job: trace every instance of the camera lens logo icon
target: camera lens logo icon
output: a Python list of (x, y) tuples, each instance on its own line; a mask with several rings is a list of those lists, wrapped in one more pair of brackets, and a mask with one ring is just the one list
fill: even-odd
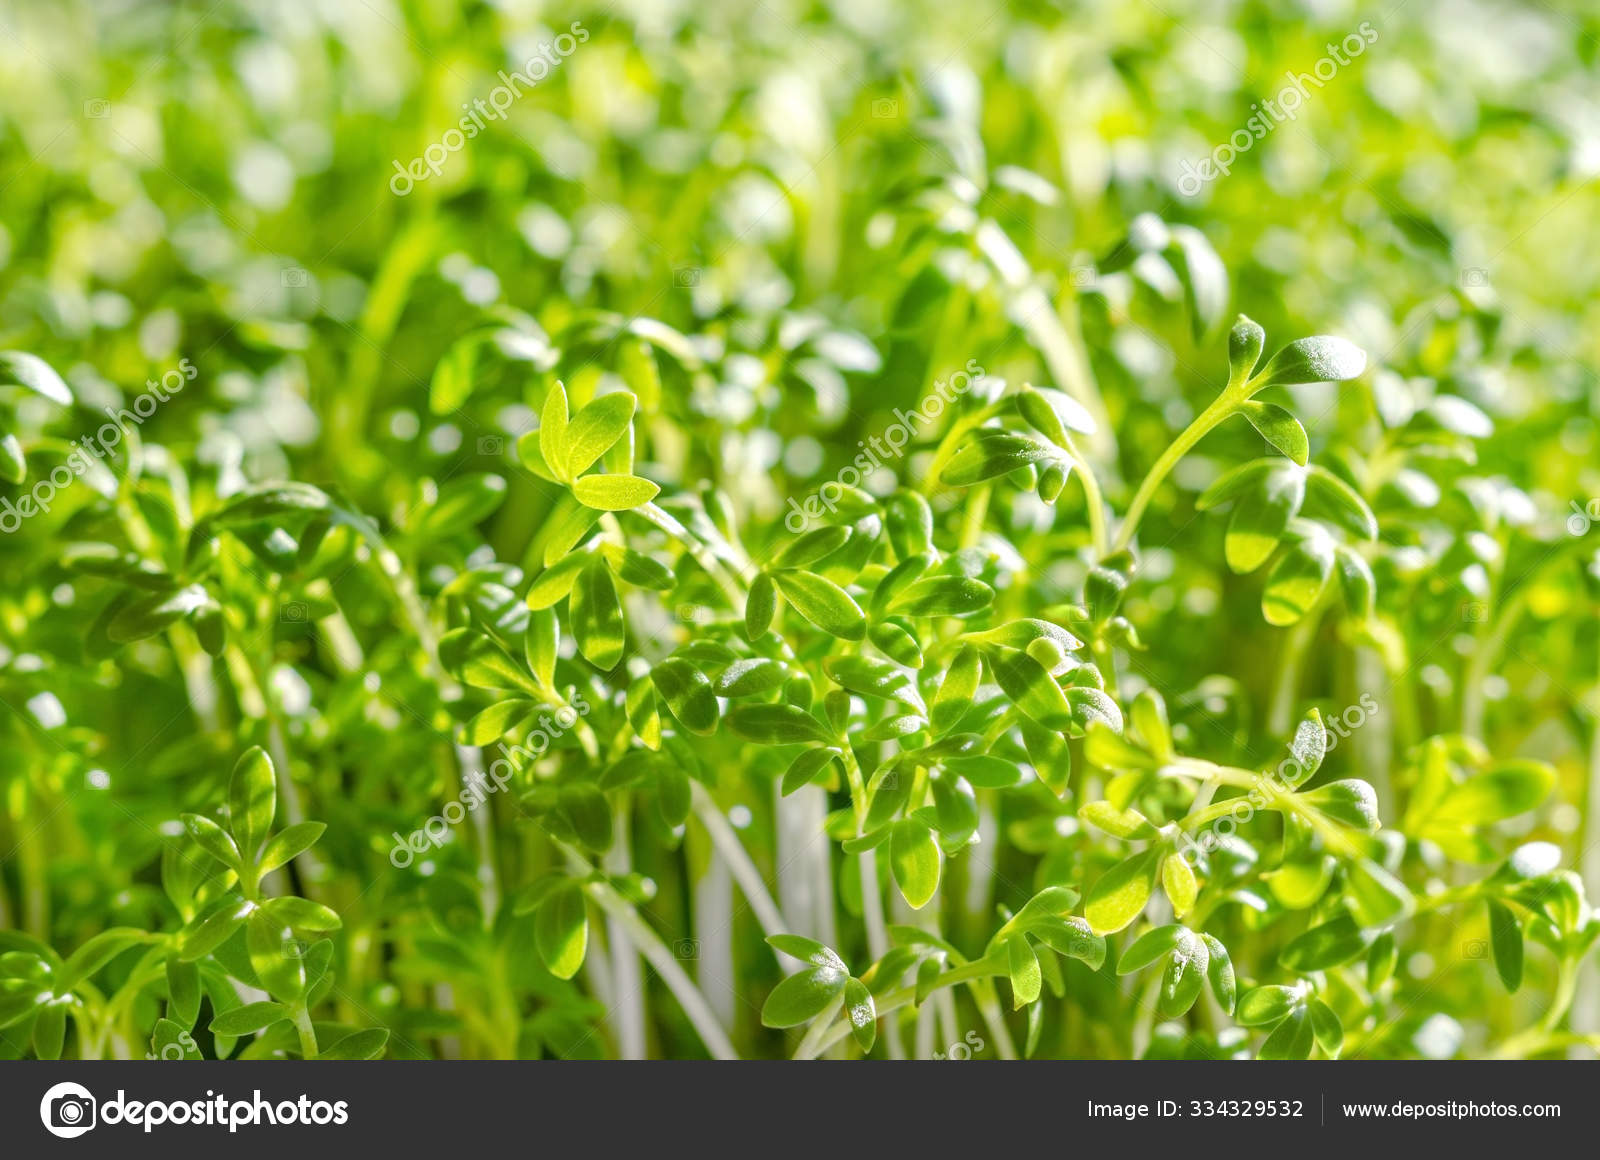
[(87, 1089), (77, 1083), (63, 1082), (53, 1086), (45, 1093), (40, 1106), (41, 1119), (46, 1129), (57, 1137), (74, 1138), (92, 1129), (96, 1123), (96, 1100)]

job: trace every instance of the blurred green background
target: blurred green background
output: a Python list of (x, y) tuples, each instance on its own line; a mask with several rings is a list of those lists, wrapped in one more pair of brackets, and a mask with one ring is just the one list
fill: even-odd
[[(1421, 736), (1472, 704), (1487, 742), (1559, 762), (1562, 800), (1540, 830), (1579, 856), (1590, 846), (1595, 624), (1568, 586), (1526, 592), (1497, 676), (1485, 681), (1464, 663), (1499, 564), (1518, 528), (1530, 562), (1600, 495), (1597, 42), (1600, 10), (1584, 3), (1241, 3), (1135, 0), (1064, 4), (659, 2), (574, 5), (375, 1), (152, 3), (15, 0), (0, 11), (0, 347), (34, 351), (60, 369), (89, 407), (118, 406), (186, 357), (199, 380), (141, 429), (225, 481), (293, 476), (340, 489), (366, 510), (402, 526), (427, 492), (417, 481), (506, 467), (540, 397), (524, 385), (563, 355), (606, 349), (617, 318), (657, 319), (709, 371), (666, 378), (665, 420), (650, 429), (654, 476), (686, 485), (711, 479), (768, 520), (835, 472), (862, 439), (971, 357), (1005, 379), (1093, 381), (1112, 435), (1098, 450), (1120, 496), (1227, 377), (1220, 344), (1194, 339), (1176, 278), (1160, 261), (1114, 270), (1140, 213), (1199, 227), (1229, 269), (1232, 302), (1274, 338), (1337, 332), (1368, 350), (1372, 393), (1296, 392), (1317, 456), (1375, 427), (1397, 432), (1441, 395), (1472, 405), (1455, 436), (1491, 417), (1497, 437), (1422, 478), (1404, 458), (1424, 439), (1391, 438), (1363, 465), (1394, 488), (1385, 589), (1395, 635), (1434, 643), (1406, 657)], [(37, 586), (51, 527), (0, 541), (3, 690), (13, 706), (73, 682), (97, 715), (90, 752), (113, 769), (166, 752), (172, 771), (194, 759), (177, 745), (185, 690), (155, 658), (118, 692), (16, 657), (72, 655), (83, 617)], [(1215, 554), (1221, 530), (1191, 526), (1188, 503), (1146, 521), (1148, 589), (1130, 613), (1164, 649), (1139, 662), (1153, 684), (1180, 689), (1224, 668), (1262, 705), (1278, 640), (1255, 616), (1256, 591), (1186, 574), (1174, 551)], [(377, 776), (398, 744), (355, 704), (335, 706), (305, 740)], [(511, 497), (487, 532), (500, 557), (516, 559), (549, 506), (528, 476), (511, 474)], [(462, 337), (489, 325), (511, 330), (468, 398), (438, 370)], [(1365, 46), (1259, 135), (1249, 120), (1354, 35)], [(1236, 430), (1178, 477), (1191, 490), (1261, 441)], [(1182, 177), (1242, 129), (1251, 137), (1226, 174), (1193, 188)], [(13, 762), (73, 765), (12, 721)], [(45, 403), (24, 402), (7, 422), (32, 435), (56, 422)], [(1321, 695), (1365, 686), (1331, 670)], [(1070, 568), (1046, 584), (1061, 598), (1082, 576)], [(101, 901), (80, 890), (81, 931)], [(97, 854), (114, 881), (127, 857)]]

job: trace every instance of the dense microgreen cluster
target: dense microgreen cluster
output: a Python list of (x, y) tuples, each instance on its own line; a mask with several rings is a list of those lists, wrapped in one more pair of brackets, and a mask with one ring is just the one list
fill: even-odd
[[(0, 144), (0, 888), (0, 1058), (1064, 1057), (1131, 1058), (1545, 1057), (1600, 1052), (1599, 920), (1585, 897), (1600, 820), (1596, 697), (1600, 580), (1593, 274), (1535, 227), (1595, 208), (1554, 174), (1590, 147), (1571, 119), (1538, 114), (1590, 75), (1586, 54), (1550, 51), (1492, 105), (1458, 88), (1434, 12), (1399, 8), (1315, 103), (1195, 194), (1163, 177), (1233, 115), (1345, 33), (1267, 3), (1081, 10), (703, 4), (682, 12), (574, 9), (571, 53), (457, 149), (436, 141), (543, 28), (524, 6), (392, 3), (334, 17), (229, 1), (190, 29), (139, 3), (92, 22), (69, 6), (21, 5), (16, 29), (33, 65), (0, 69), (22, 128)], [(1232, 88), (1195, 62), (1190, 25), (1249, 57)]]

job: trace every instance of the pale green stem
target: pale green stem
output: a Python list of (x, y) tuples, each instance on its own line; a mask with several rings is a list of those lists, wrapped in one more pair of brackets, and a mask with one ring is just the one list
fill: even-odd
[(1079, 450), (1069, 434), (1066, 439), (1066, 449), (1074, 459), (1076, 471), (1084, 496), (1089, 526), (1096, 556), (1102, 558), (1109, 553), (1110, 544), (1105, 511), (1105, 503), (1098, 479), (1089, 461)]
[(1114, 550), (1123, 550), (1131, 544), (1143, 515), (1160, 484), (1184, 455), (1215, 427), (1231, 415), (1247, 396), (1243, 389), (1230, 388), (1222, 392), (1175, 440), (1161, 455), (1145, 477), (1130, 504), (1114, 545)]
[(1509, 640), (1511, 634), (1524, 613), (1533, 587), (1532, 583), (1524, 582), (1517, 592), (1506, 600), (1498, 611), (1490, 630), (1478, 642), (1464, 678), (1461, 714), (1461, 730), (1464, 735), (1483, 740), (1485, 701), (1485, 687), (1494, 665)]
[(305, 1005), (303, 1001), (296, 1004), (292, 1010), (293, 1021), (298, 1035), (303, 1059), (310, 1060), (316, 1059), (318, 1054), (318, 1046), (313, 1025)]

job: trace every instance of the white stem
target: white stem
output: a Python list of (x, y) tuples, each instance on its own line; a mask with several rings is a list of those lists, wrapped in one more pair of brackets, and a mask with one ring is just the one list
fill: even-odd
[[(860, 871), (863, 917), (865, 921), (869, 952), (873, 961), (880, 959), (890, 949), (876, 867), (875, 850), (867, 850), (860, 855)], [(897, 1021), (887, 1019), (884, 1023), (884, 1036), (890, 1059), (904, 1059), (905, 1055)]]
[(723, 859), (709, 857), (705, 871), (694, 884), (693, 889), (696, 973), (700, 987), (723, 1025), (733, 1026), (737, 1009), (733, 949), (734, 917), (734, 883), (727, 864)]
[(787, 928), (777, 905), (774, 901), (759, 870), (752, 861), (735, 831), (710, 795), (700, 783), (691, 780), (691, 798), (694, 811), (706, 830), (717, 853), (733, 875), (766, 935), (782, 934)]
[[(609, 1013), (621, 1058), (631, 1060), (647, 1058), (644, 1003), (644, 981), (636, 950), (618, 917), (612, 914), (607, 923), (610, 954), (613, 998)], [(608, 873), (618, 876), (626, 875), (631, 869), (629, 838), (629, 814), (625, 805), (620, 805), (614, 813), (614, 841), (603, 862)]]
[[(639, 916), (631, 904), (605, 882), (588, 880), (584, 884), (585, 891), (609, 916), (617, 920), (618, 933), (642, 953), (678, 1001), (688, 1019), (713, 1057), (728, 1060), (740, 1058), (706, 998), (683, 970), (669, 948)], [(569, 852), (569, 860), (587, 876), (590, 869), (586, 861), (574, 853)]]

